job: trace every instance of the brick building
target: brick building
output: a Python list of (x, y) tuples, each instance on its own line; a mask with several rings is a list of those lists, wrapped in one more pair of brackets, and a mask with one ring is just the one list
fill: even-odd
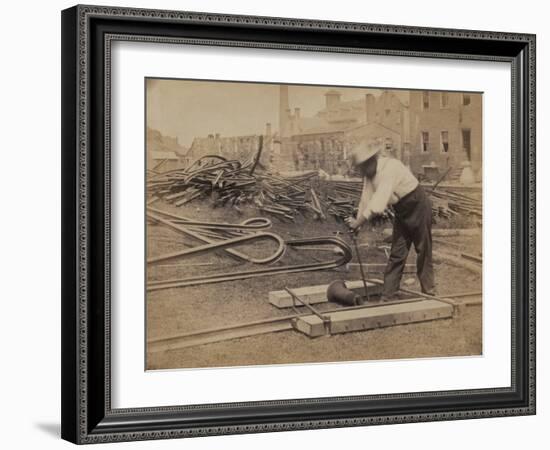
[(179, 144), (177, 137), (164, 136), (160, 131), (148, 127), (146, 131), (146, 143), (147, 169), (153, 170), (154, 169), (161, 171), (173, 170), (184, 166), (185, 162), (185, 158), (186, 148)]
[(470, 162), (473, 170), (479, 180), (481, 176), (482, 160), (482, 98), (481, 94), (450, 92), (422, 91), (411, 91), (409, 108), (410, 114), (410, 140), (408, 144), (410, 155), (409, 163), (413, 172), (421, 172), (423, 166), (434, 165), (443, 171), (450, 167), (459, 168), (466, 162)]
[(340, 91), (329, 89), (325, 94), (325, 107), (310, 117), (302, 117), (300, 108), (289, 109), (288, 86), (282, 85), (280, 89), (280, 118), (281, 152), (274, 160), (275, 167), (281, 170), (311, 170), (322, 169), (331, 174), (344, 174), (349, 170), (348, 151), (356, 142), (363, 140), (380, 142), (383, 146), (385, 153), (402, 160), (416, 173), (423, 173), (429, 168), (442, 173), (450, 167), (459, 170), (466, 162), (470, 162), (475, 174), (480, 178), (482, 163), (482, 128), (481, 94), (427, 91), (407, 91), (385, 90), (377, 96), (369, 92), (362, 98), (342, 102)]
[(383, 142), (386, 153), (399, 157), (401, 153), (403, 126), (403, 111), (405, 104), (394, 91), (383, 91), (377, 98), (372, 94), (367, 94), (362, 98), (345, 101), (341, 100), (342, 94), (332, 88), (325, 93), (325, 107), (311, 117), (301, 117), (300, 108), (294, 108), (293, 114), (288, 106), (288, 86), (281, 86), (280, 97), (280, 121), (282, 141), (281, 156), (274, 161), (277, 168), (285, 170), (296, 170), (300, 171), (322, 169), (330, 174), (345, 174), (350, 171), (348, 156), (351, 147), (359, 140), (378, 140)]
[[(307, 171), (321, 169), (332, 175), (337, 174), (344, 175), (350, 173), (348, 151), (359, 141), (376, 141), (382, 145), (385, 153), (401, 160), (417, 174), (443, 173), (450, 167), (459, 173), (465, 162), (469, 162), (478, 179), (481, 175), (482, 159), (482, 94), (428, 91), (384, 90), (364, 90), (364, 95), (352, 100), (342, 100), (342, 93), (335, 89), (328, 89), (324, 94), (324, 107), (311, 116), (303, 116), (299, 107), (290, 108), (289, 91), (293, 86), (281, 85), (279, 93), (279, 133), (272, 132), (271, 124), (267, 123), (263, 136), (263, 148), (260, 162), (264, 167), (280, 171)], [(205, 137), (196, 137), (184, 159), (186, 165), (205, 155), (211, 154), (244, 161), (254, 156), (259, 146), (260, 134), (241, 136), (221, 136), (217, 134), (211, 134)]]
[[(238, 160), (243, 162), (250, 158), (255, 156), (260, 144), (260, 135), (226, 136), (222, 136), (218, 133), (211, 134), (206, 137), (198, 137), (194, 138), (190, 147), (185, 156), (187, 164), (190, 164), (197, 159), (206, 155), (214, 155), (221, 156), (229, 160)], [(269, 165), (273, 146), (273, 141), (275, 137), (272, 132), (271, 124), (267, 122), (263, 140), (262, 152), (260, 162), (264, 167)]]

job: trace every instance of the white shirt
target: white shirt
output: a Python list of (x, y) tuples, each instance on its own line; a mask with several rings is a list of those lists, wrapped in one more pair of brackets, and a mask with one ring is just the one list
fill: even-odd
[(362, 214), (367, 220), (374, 214), (381, 214), (388, 206), (396, 203), (402, 198), (414, 190), (418, 186), (419, 182), (409, 169), (400, 161), (396, 159), (380, 156), (377, 163), (376, 173), (373, 179), (369, 180), (365, 177), (363, 181), (363, 187), (357, 215)]

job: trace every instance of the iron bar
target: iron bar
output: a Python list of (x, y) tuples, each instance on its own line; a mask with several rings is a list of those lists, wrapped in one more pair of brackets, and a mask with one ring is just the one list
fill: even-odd
[(289, 265), (285, 266), (251, 270), (231, 273), (225, 273), (181, 279), (148, 282), (147, 287), (148, 291), (171, 288), (183, 287), (247, 279), (270, 275), (275, 275), (332, 269), (348, 263), (352, 259), (351, 249), (343, 240), (337, 237), (319, 237), (317, 238), (310, 238), (287, 241), (286, 245), (290, 247), (295, 247), (315, 245), (330, 245), (339, 247), (342, 251), (340, 257), (334, 260), (305, 264)]
[(212, 251), (218, 250), (245, 243), (249, 243), (261, 240), (271, 240), (277, 243), (278, 246), (274, 253), (262, 259), (256, 259), (254, 263), (261, 264), (265, 264), (273, 262), (281, 258), (285, 250), (285, 243), (281, 237), (273, 233), (260, 232), (253, 234), (248, 234), (243, 236), (225, 240), (224, 241), (211, 243), (166, 254), (148, 258), (146, 263), (150, 264), (173, 259), (186, 256), (201, 254)]

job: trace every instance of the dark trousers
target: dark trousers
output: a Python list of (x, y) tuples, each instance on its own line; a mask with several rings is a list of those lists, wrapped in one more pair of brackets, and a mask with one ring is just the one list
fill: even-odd
[(418, 185), (416, 189), (402, 198), (398, 203), (394, 205), (395, 216), (393, 228), (391, 253), (386, 268), (384, 276), (384, 295), (391, 296), (399, 290), (401, 280), (407, 257), (412, 243), (417, 254), (417, 274), (423, 293), (433, 293), (435, 287), (432, 256), (432, 206), (430, 200), (422, 187)]

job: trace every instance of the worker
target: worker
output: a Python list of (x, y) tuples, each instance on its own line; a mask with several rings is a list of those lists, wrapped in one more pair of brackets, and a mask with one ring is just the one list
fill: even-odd
[(388, 206), (392, 205), (395, 213), (393, 224), (391, 251), (384, 275), (383, 299), (387, 300), (394, 296), (399, 289), (403, 272), (411, 244), (414, 244), (417, 255), (416, 266), (422, 292), (429, 295), (435, 295), (435, 289), (432, 256), (432, 212), (431, 201), (414, 175), (401, 161), (381, 155), (382, 148), (379, 144), (362, 141), (351, 149), (351, 162), (363, 177), (363, 188), (356, 218), (348, 218), (346, 222), (352, 231), (356, 232), (372, 217), (385, 211)]

